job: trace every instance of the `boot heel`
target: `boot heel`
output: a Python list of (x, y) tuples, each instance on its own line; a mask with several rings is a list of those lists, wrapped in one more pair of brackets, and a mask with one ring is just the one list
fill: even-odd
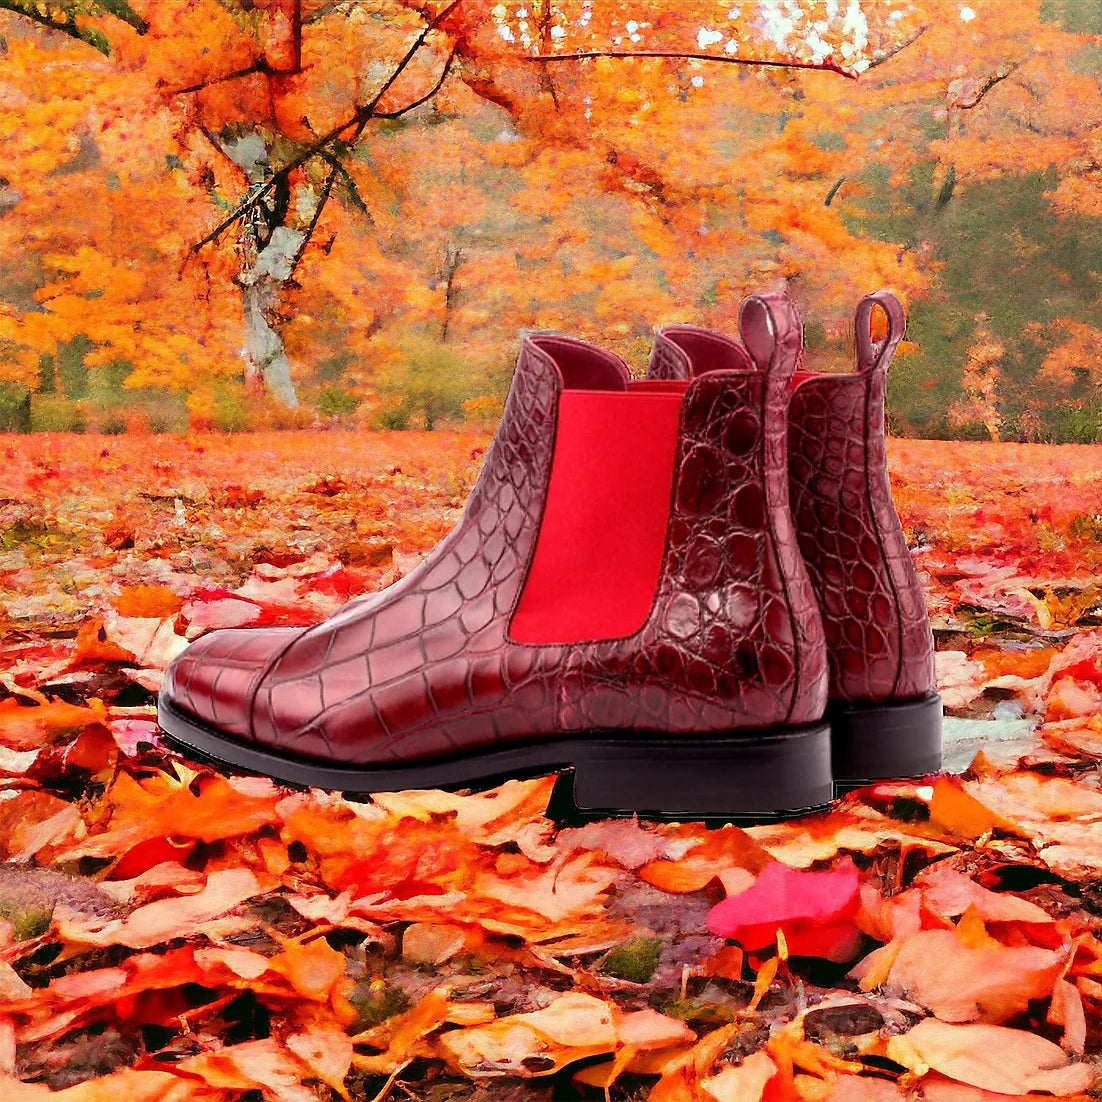
[(826, 807), (833, 795), (828, 724), (819, 724), (770, 732), (704, 736), (664, 737), (618, 732), (614, 738), (598, 732), (587, 738), (575, 756), (570, 808), (564, 806), (565, 793), (559, 793), (557, 812), (573, 810), (583, 817), (636, 812), (644, 818), (693, 819), (730, 819), (734, 816), (770, 816)]
[(834, 705), (828, 710), (831, 726), (833, 771), (837, 784), (853, 788), (874, 780), (918, 776), (939, 772), (942, 766), (942, 705), (940, 696), (934, 691), (919, 699), (888, 705)]

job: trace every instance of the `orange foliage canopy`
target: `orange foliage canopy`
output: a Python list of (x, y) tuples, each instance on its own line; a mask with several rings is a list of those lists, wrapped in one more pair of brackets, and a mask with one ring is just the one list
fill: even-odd
[[(451, 524), (487, 438), (468, 434), (277, 433), (251, 436), (23, 438), (5, 454), (13, 515), (0, 561), (0, 791), (0, 1081), (19, 1101), (110, 1102), (118, 1098), (231, 1102), (250, 1090), (287, 1102), (345, 1098), (597, 1098), (700, 1102), (981, 1102), (1046, 1094), (1082, 1102), (1096, 1093), (1102, 1018), (1102, 954), (1098, 945), (1102, 634), (1098, 629), (1102, 449), (891, 441), (890, 460), (901, 514), (928, 582), (954, 765), (967, 773), (871, 785), (823, 813), (784, 823), (739, 827), (606, 821), (565, 828), (545, 816), (552, 780), (512, 782), (488, 793), (403, 792), (363, 801), (219, 773), (179, 759), (160, 743), (151, 703), (166, 664), (186, 640), (213, 626), (310, 622), (408, 570)], [(964, 717), (981, 723), (974, 747), (961, 759), (955, 735)], [(247, 451), (251, 491), (236, 483)]]
[(481, 0), (348, 4), (317, 0), (180, 0), (171, 4), (9, 0), (0, 21), (6, 46), (0, 120), (5, 156), (0, 246), (21, 262), (0, 296), (0, 370), (5, 378), (33, 381), (39, 355), (81, 335), (94, 345), (85, 362), (128, 366), (128, 385), (200, 389), (241, 369), (292, 402), (296, 384), (319, 359), (352, 364), (349, 379), (364, 381), (392, 338), (417, 325), (495, 363), (518, 326), (571, 327), (638, 354), (653, 325), (691, 312), (700, 321), (728, 325), (742, 293), (787, 282), (833, 338), (847, 330), (852, 302), (872, 287), (891, 285), (905, 297), (930, 291), (935, 277), (921, 242), (891, 242), (862, 233), (860, 171), (880, 162), (900, 181), (921, 158), (937, 157), (936, 187), (1063, 165), (1054, 202), (1079, 210), (1098, 208), (1087, 121), (1099, 115), (1100, 86), (1075, 68), (1090, 39), (1045, 19), (1039, 0), (977, 10), (938, 0), (895, 10), (888, 4), (662, 4), (635, 0), (517, 5)]

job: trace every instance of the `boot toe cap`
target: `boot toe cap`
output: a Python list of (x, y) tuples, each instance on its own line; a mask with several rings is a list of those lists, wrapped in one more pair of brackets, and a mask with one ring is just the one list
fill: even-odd
[(293, 638), (301, 632), (301, 628), (218, 629), (198, 638), (173, 660), (167, 670), (160, 696), (162, 701), (205, 725), (242, 739), (251, 738), (251, 710), (254, 693), (265, 671)]

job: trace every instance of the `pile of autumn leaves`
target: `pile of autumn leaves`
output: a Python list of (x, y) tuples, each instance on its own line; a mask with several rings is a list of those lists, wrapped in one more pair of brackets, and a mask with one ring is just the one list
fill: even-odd
[[(923, 1098), (933, 1102), (986, 1102), (1036, 1091), (1079, 1098), (1094, 1084), (1102, 1002), (1102, 942), (1078, 882), (1099, 877), (1102, 797), (1089, 761), (1046, 752), (1050, 776), (978, 760), (973, 778), (884, 784), (853, 795), (826, 815), (745, 829), (612, 821), (559, 829), (544, 816), (552, 781), (513, 782), (486, 794), (401, 793), (363, 804), (318, 791), (290, 792), (260, 778), (226, 778), (168, 757), (151, 719), (134, 710), (9, 699), (0, 703), (0, 846), (6, 859), (0, 971), (0, 1057), (6, 1090), (20, 1100), (231, 1099), (252, 1088), (273, 1099), (382, 1098), (406, 1075), (417, 1085), (471, 1081), (507, 1082), (553, 1079), (586, 1098), (647, 1085), (654, 1102), (761, 1102)], [(61, 1082), (47, 1055), (108, 1027), (146, 1039), (121, 1060), (58, 1092), (16, 1078)], [(266, 1026), (239, 1040), (228, 1012), (245, 992), (265, 1008)], [(632, 974), (638, 959), (651, 945), (653, 976)]]
[[(1033, 742), (986, 746), (965, 777), (880, 784), (851, 795), (826, 814), (743, 829), (612, 821), (560, 828), (546, 816), (552, 781), (514, 782), (486, 794), (395, 793), (366, 802), (229, 776), (178, 759), (160, 741), (150, 702), (168, 662), (192, 638), (215, 627), (313, 622), (406, 564), (408, 533), (393, 533), (395, 563), (344, 559), (340, 533), (400, 513), (427, 544), (446, 518), (392, 504), (386, 492), (441, 497), (407, 455), (387, 485), (351, 495), (296, 468), (273, 440), (270, 464), (299, 490), (285, 493), (263, 474), (273, 526), (309, 508), (310, 539), (333, 545), (268, 548), (267, 517), (218, 485), (241, 460), (216, 448), (169, 469), (143, 524), (164, 530), (179, 513), (181, 534), (248, 566), (242, 579), (213, 582), (194, 573), (192, 543), (170, 557), (141, 527), (58, 545), (5, 556), (1, 578), (12, 629), (0, 643), (0, 1084), (13, 1101), (101, 1102), (362, 1099), (493, 1102), (580, 1098), (692, 1102), (994, 1102), (1026, 1096), (1097, 1097), (1102, 1043), (1102, 631), (1091, 626), (1093, 568), (1064, 536), (1066, 562), (1040, 550), (1032, 516), (1048, 508), (1035, 486), (1000, 509), (1008, 475), (993, 489), (939, 486), (940, 445), (907, 443), (924, 499), (903, 518), (927, 532), (919, 562), (932, 578), (935, 624), (958, 641), (938, 654), (939, 683), (950, 710), (977, 717), (1014, 707), (1041, 722)], [(80, 462), (29, 470), (21, 509), (46, 509), (40, 528), (100, 524), (149, 465), (114, 466), (92, 511)], [(1071, 534), (1086, 491), (1078, 452), (1045, 525)], [(1013, 645), (967, 641), (962, 608), (990, 610), (1020, 626)], [(72, 618), (69, 578), (98, 611)], [(1015, 478), (1031, 486), (1034, 458), (1023, 453)]]

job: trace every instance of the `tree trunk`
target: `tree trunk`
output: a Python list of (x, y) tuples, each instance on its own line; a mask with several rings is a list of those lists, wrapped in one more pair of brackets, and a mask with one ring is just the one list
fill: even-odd
[[(245, 383), (252, 386), (263, 383), (274, 398), (288, 408), (297, 408), (298, 404), (282, 335), (279, 308), (287, 291), (307, 236), (307, 232), (284, 224), (293, 209), (289, 184), (275, 189), (242, 220), (238, 242), (242, 266), (236, 282), (241, 286), (244, 335)], [(250, 185), (254, 187), (266, 178), (270, 162), (270, 143), (262, 133), (252, 132), (232, 141), (218, 143), (223, 152), (241, 169)]]
[(283, 298), (305, 236), (303, 232), (281, 225), (275, 227), (263, 247), (258, 250), (252, 224), (246, 224), (245, 235), (252, 238), (243, 249), (246, 259), (240, 274), (245, 340), (245, 382), (251, 385), (263, 382), (274, 398), (289, 408), (297, 408), (298, 402), (290, 372), (290, 366), (279, 327), (278, 307)]

